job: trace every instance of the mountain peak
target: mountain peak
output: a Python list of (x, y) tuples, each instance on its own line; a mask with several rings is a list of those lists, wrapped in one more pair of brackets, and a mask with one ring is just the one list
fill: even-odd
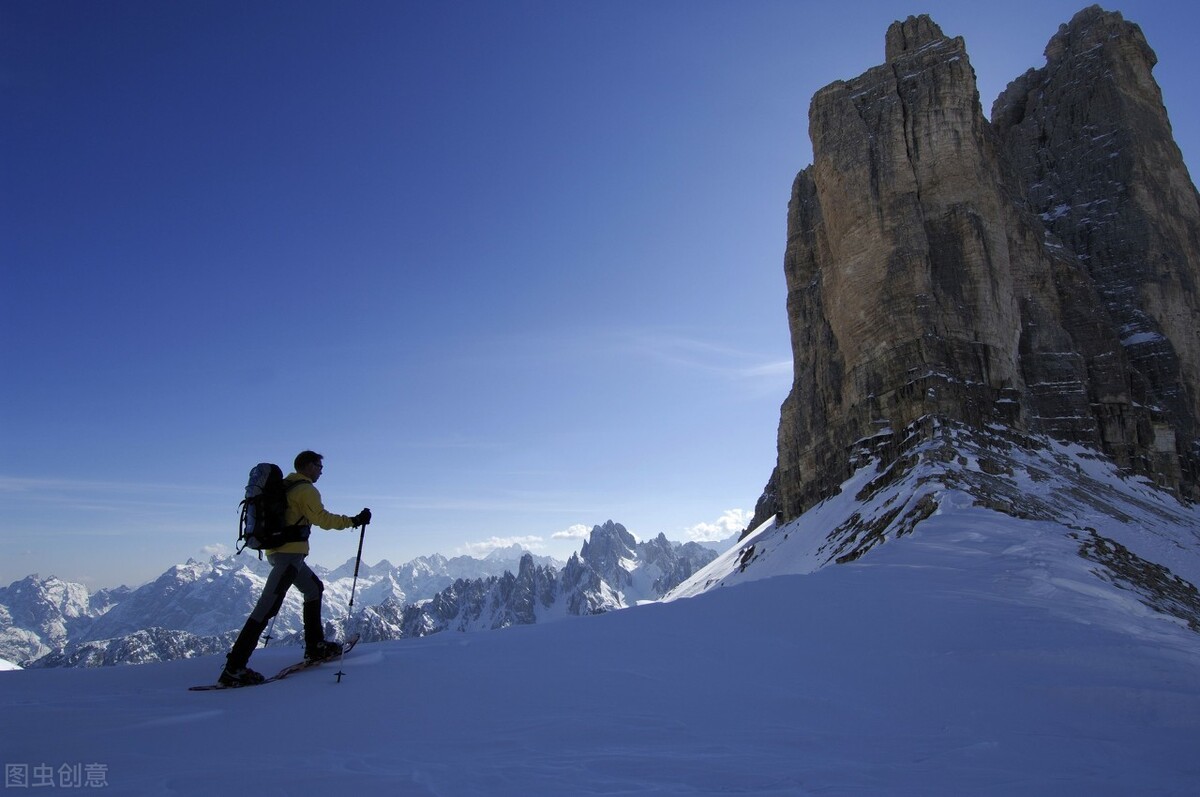
[[(930, 47), (945, 36), (927, 16), (892, 24), (887, 37), (888, 60), (920, 58), (920, 69), (879, 66), (816, 92), (809, 109), (814, 163), (797, 174), (789, 207), (785, 268), (795, 381), (780, 415), (777, 463), (750, 528), (776, 515), (783, 525), (837, 492), (870, 448), (888, 466), (949, 423), (986, 431), (994, 427), (1091, 446), (1121, 465), (1187, 497), (1200, 493), (1200, 235), (1200, 204), (1170, 130), (1140, 31), (1114, 14), (1088, 8), (1060, 31), (1049, 50), (1056, 60), (1015, 80), (997, 102), (993, 125), (982, 116), (974, 75), (959, 37), (952, 47)], [(1074, 40), (1107, 30), (1104, 46), (1077, 53)]]
[(1082, 54), (1094, 48), (1113, 42), (1122, 47), (1132, 47), (1141, 50), (1149, 56), (1152, 65), (1157, 61), (1156, 57), (1150, 49), (1139, 26), (1125, 20), (1120, 11), (1107, 11), (1098, 5), (1092, 5), (1077, 12), (1068, 23), (1063, 23), (1048, 43), (1044, 51), (1048, 62), (1058, 61), (1071, 52)]
[(928, 15), (923, 14), (916, 16), (910, 16), (903, 21), (894, 21), (887, 31), (885, 43), (885, 60), (889, 63), (899, 58), (902, 54), (920, 49), (932, 43), (946, 38), (941, 29)]

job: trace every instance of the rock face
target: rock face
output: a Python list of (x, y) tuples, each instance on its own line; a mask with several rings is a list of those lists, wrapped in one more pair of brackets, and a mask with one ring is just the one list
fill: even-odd
[[(867, 454), (891, 462), (944, 422), (984, 430), (996, 426), (1088, 444), (1185, 495), (1196, 495), (1200, 452), (1197, 447), (1200, 244), (1196, 193), (1173, 141), (1150, 69), (1155, 59), (1136, 27), (1095, 7), (1078, 14), (1050, 43), (1046, 70), (1032, 71), (1010, 86), (997, 105), (995, 125), (982, 115), (973, 71), (962, 38), (949, 38), (925, 15), (897, 22), (886, 32), (886, 63), (852, 80), (835, 82), (814, 95), (809, 113), (814, 162), (796, 177), (789, 208), (785, 266), (795, 382), (780, 415), (778, 462), (750, 528), (776, 514), (785, 523), (832, 494)], [(1109, 208), (1115, 215), (1103, 218), (1088, 208)]]
[[(1196, 440), (1200, 406), (1200, 201), (1174, 140), (1158, 86), (1150, 73), (1157, 59), (1137, 26), (1093, 5), (1062, 26), (1046, 48), (1047, 65), (1015, 80), (992, 106), (993, 123), (1011, 163), (1018, 169), (1028, 203), (1055, 238), (1081, 261), (1097, 289), (1136, 377), (1132, 385), (1134, 400), (1148, 408), (1159, 443), (1149, 451), (1154, 470), (1185, 487), (1197, 484), (1195, 449), (1179, 463), (1171, 448), (1187, 453)], [(1101, 423), (1121, 422), (1119, 418), (1101, 417)]]

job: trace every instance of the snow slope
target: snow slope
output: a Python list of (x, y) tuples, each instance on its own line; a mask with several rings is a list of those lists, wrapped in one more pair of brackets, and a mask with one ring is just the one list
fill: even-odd
[[(1020, 445), (999, 435), (989, 438), (946, 425), (940, 438), (915, 447), (905, 464), (880, 469), (876, 460), (864, 465), (832, 496), (782, 528), (767, 523), (673, 590), (667, 600), (693, 596), (715, 588), (778, 575), (811, 573), (843, 559), (872, 558), (892, 546), (881, 544), (920, 529), (904, 552), (918, 560), (940, 555), (948, 544), (961, 554), (974, 547), (977, 553), (1007, 557), (1003, 567), (1025, 569), (1020, 562), (1037, 562), (1033, 569), (1057, 568), (1090, 586), (1102, 569), (1078, 555), (1081, 547), (1102, 538), (1127, 549), (1133, 557), (1160, 565), (1191, 584), (1200, 586), (1200, 506), (1186, 505), (1140, 478), (1131, 478), (1089, 449), (1044, 438), (1023, 438)], [(976, 530), (965, 537), (929, 533), (938, 528)]]
[[(218, 656), (110, 669), (0, 672), (0, 754), (8, 778), (71, 779), (84, 769), (117, 794), (152, 795), (376, 793), (437, 796), (576, 795), (1194, 795), (1200, 782), (1200, 593), (1200, 511), (1121, 474), (1085, 450), (972, 441), (948, 435), (883, 472), (869, 463), (833, 497), (788, 526), (761, 529), (660, 602), (563, 622), (360, 645), (345, 662), (341, 684), (329, 665), (260, 688), (191, 694), (185, 687), (215, 679), (222, 662)], [(251, 665), (269, 673), (291, 662), (293, 648), (257, 651)]]
[[(982, 526), (965, 530), (951, 512), (856, 563), (799, 575), (766, 578), (679, 600), (553, 624), (362, 645), (345, 661), (342, 684), (331, 665), (258, 689), (190, 694), (184, 687), (216, 677), (217, 658), (98, 670), (29, 670), (0, 674), (0, 713), (7, 728), (0, 746), (5, 765), (99, 764), (113, 793), (158, 795), (360, 793), (419, 795), (747, 794), (770, 795), (1063, 795), (1193, 794), (1200, 779), (1200, 637), (1111, 588), (1078, 589), (1045, 571), (1033, 547), (1028, 558), (986, 540), (1020, 532), (1022, 523), (982, 510), (973, 510)], [(291, 650), (257, 652), (253, 663), (267, 671), (288, 663)], [(260, 732), (269, 751), (251, 752), (238, 738)]]

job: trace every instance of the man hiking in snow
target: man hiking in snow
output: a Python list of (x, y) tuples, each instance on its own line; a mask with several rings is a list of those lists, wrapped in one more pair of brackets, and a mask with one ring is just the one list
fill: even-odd
[(330, 513), (325, 510), (320, 494), (315, 485), (323, 470), (322, 455), (304, 450), (294, 460), (295, 471), (285, 478), (287, 503), (285, 524), (294, 531), (294, 540), (264, 552), (272, 568), (261, 595), (227, 657), (226, 665), (219, 678), (221, 685), (234, 686), (261, 683), (264, 677), (246, 666), (268, 622), (279, 612), (289, 587), (295, 585), (303, 595), (303, 620), (306, 660), (324, 659), (341, 653), (340, 644), (325, 640), (321, 616), (323, 583), (304, 561), (310, 550), (308, 540), (313, 524), (332, 531), (365, 525), (371, 518), (370, 510), (365, 508), (354, 517)]

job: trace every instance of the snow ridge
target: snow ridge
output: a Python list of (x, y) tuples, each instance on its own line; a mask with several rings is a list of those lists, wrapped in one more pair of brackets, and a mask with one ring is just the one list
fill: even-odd
[[(954, 424), (942, 424), (936, 436), (885, 467), (878, 459), (865, 462), (835, 495), (792, 522), (777, 528), (770, 524), (752, 534), (673, 591), (667, 600), (694, 596), (710, 590), (781, 575), (810, 574), (832, 566), (903, 558), (927, 566), (952, 549), (956, 557), (968, 552), (999, 558), (1021, 577), (1026, 596), (1054, 610), (1069, 611), (1070, 601), (1055, 606), (1066, 591), (1100, 597), (1119, 609), (1109, 619), (1118, 627), (1149, 633), (1141, 620), (1129, 627), (1129, 617), (1147, 618), (1200, 631), (1200, 508), (1121, 470), (1094, 450), (1044, 437), (1022, 436), (998, 427), (985, 434)], [(1095, 621), (1095, 605), (1077, 607), (1081, 616)], [(907, 537), (906, 545), (897, 548), (894, 541)]]

